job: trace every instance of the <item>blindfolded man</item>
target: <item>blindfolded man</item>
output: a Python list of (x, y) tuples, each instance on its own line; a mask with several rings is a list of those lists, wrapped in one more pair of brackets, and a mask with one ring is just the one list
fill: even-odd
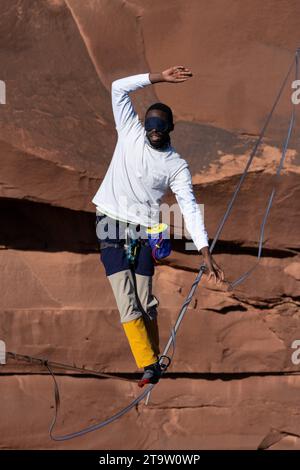
[[(142, 386), (147, 383), (157, 383), (161, 374), (161, 368), (159, 362), (159, 336), (157, 318), (158, 299), (152, 294), (152, 279), (154, 272), (154, 263), (151, 247), (145, 243), (140, 245), (133, 262), (128, 255), (128, 244), (122, 242), (128, 232), (128, 228), (146, 228), (158, 222), (160, 201), (169, 186), (175, 195), (189, 233), (200, 254), (202, 254), (208, 278), (220, 282), (224, 280), (224, 274), (209, 252), (208, 238), (203, 219), (194, 195), (188, 163), (179, 155), (171, 144), (170, 135), (174, 128), (172, 110), (164, 103), (155, 103), (148, 108), (143, 125), (133, 107), (129, 93), (151, 84), (160, 82), (181, 83), (192, 77), (192, 73), (188, 68), (181, 66), (174, 66), (160, 73), (145, 73), (122, 78), (112, 83), (112, 105), (118, 139), (112, 160), (100, 187), (93, 199), (96, 209), (97, 236), (101, 246), (101, 257), (117, 303), (122, 324), (138, 368), (144, 368), (144, 374), (138, 385)], [(110, 234), (104, 241), (100, 233), (101, 229)], [(114, 226), (115, 232), (111, 230)]]

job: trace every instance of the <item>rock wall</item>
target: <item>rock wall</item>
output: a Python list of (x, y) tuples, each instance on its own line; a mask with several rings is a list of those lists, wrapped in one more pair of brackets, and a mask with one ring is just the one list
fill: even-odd
[[(176, 120), (172, 143), (190, 164), (197, 200), (205, 205), (205, 225), (212, 241), (299, 42), (298, 20), (300, 7), (296, 0), (270, 1), (199, 0), (163, 2), (156, 0), (2, 0), (0, 6), (0, 79), (6, 82), (7, 103), (0, 106), (0, 205), (1, 209), (0, 252), (0, 338), (6, 341), (7, 350), (132, 378), (132, 383), (59, 371), (62, 405), (57, 433), (71, 432), (110, 416), (138, 394), (136, 380), (140, 373), (135, 365), (119, 321), (119, 314), (101, 263), (96, 243), (94, 207), (91, 201), (106, 171), (117, 139), (110, 103), (110, 85), (114, 79), (131, 74), (157, 71), (182, 62), (193, 69), (194, 79), (181, 85), (157, 84), (134, 93), (132, 98), (141, 118), (147, 106), (158, 99), (171, 105)], [(215, 449), (300, 449), (299, 400), (299, 365), (292, 363), (293, 341), (300, 338), (299, 172), (299, 129), (293, 134), (265, 230), (263, 257), (250, 277), (231, 292), (202, 278), (177, 337), (175, 358), (165, 377), (155, 389), (148, 406), (142, 404), (119, 421), (93, 434), (65, 443), (52, 443), (47, 434), (53, 411), (53, 384), (44, 367), (10, 359), (5, 366), (1, 366), (0, 449)], [(272, 188), (290, 113), (290, 88), (286, 90), (213, 253), (230, 282), (256, 264), (260, 226)], [(175, 240), (173, 255), (155, 269), (154, 291), (160, 301), (159, 320), (163, 348), (202, 260), (194, 253), (186, 253), (184, 241)], [(169, 192), (164, 202), (175, 202)]]

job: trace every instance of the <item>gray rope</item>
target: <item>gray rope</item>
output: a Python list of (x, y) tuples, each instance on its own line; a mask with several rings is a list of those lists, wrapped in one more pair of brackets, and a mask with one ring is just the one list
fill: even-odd
[[(234, 287), (244, 281), (253, 271), (259, 263), (261, 257), (262, 249), (264, 238), (264, 232), (265, 226), (273, 201), (276, 190), (276, 182), (272, 189), (267, 206), (263, 219), (261, 226), (258, 250), (257, 260), (253, 267), (247, 271), (236, 280), (229, 283), (228, 287), (228, 291), (232, 291)], [(292, 110), (288, 129), (286, 138), (283, 146), (281, 158), (276, 172), (275, 179), (278, 181), (283, 164), (285, 159), (288, 146), (294, 127), (295, 122), (296, 110), (296, 106), (293, 102), (292, 106)], [(299, 79), (298, 78), (298, 56), (300, 49), (297, 49), (295, 55), (295, 80)]]
[[(168, 364), (171, 364), (172, 363), (175, 352), (176, 344), (176, 333), (174, 327), (172, 327), (171, 330), (171, 334), (170, 339), (171, 337), (172, 352), (171, 357), (168, 356), (170, 363)], [(152, 389), (151, 389), (147, 395), (145, 402), (145, 405), (148, 405)], [(161, 354), (159, 361), (160, 364), (163, 364), (164, 357)], [(166, 369), (162, 369), (162, 376), (166, 371)]]
[[(221, 222), (218, 229), (214, 239), (210, 247), (210, 252), (212, 252), (217, 241), (220, 235), (224, 225), (230, 213), (238, 193), (243, 182), (247, 174), (249, 168), (261, 142), (272, 117), (275, 109), (279, 101), (288, 79), (296, 59), (293, 59), (286, 76), (281, 86), (272, 108), (267, 118), (259, 136), (253, 149), (249, 157), (247, 164), (238, 184), (235, 190), (232, 198), (229, 204)], [(297, 49), (296, 54), (296, 58), (299, 50)]]
[(25, 355), (19, 354), (12, 352), (7, 352), (6, 354), (7, 358), (28, 362), (31, 364), (35, 363), (44, 366), (46, 362), (50, 366), (56, 369), (72, 370), (74, 371), (97, 376), (104, 378), (107, 378), (115, 380), (120, 380), (132, 382), (134, 380), (123, 377), (90, 369), (85, 368), (81, 368), (73, 365), (61, 363), (60, 362), (50, 361), (46, 359), (34, 357), (29, 355)]

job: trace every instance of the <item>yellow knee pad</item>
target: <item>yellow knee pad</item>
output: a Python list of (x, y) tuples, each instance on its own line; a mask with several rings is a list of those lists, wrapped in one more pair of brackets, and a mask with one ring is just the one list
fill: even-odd
[(138, 318), (129, 322), (122, 323), (127, 338), (133, 355), (137, 365), (137, 367), (142, 368), (147, 366), (156, 362), (158, 358), (153, 348), (152, 343), (147, 330), (145, 324), (143, 317), (142, 316)]

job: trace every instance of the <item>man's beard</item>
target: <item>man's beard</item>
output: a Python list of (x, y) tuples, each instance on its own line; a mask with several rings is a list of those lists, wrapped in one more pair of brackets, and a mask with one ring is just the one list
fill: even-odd
[(162, 140), (156, 142), (152, 141), (151, 140), (149, 135), (147, 135), (149, 141), (152, 147), (158, 149), (166, 147), (170, 144), (170, 135), (168, 134), (162, 136)]

